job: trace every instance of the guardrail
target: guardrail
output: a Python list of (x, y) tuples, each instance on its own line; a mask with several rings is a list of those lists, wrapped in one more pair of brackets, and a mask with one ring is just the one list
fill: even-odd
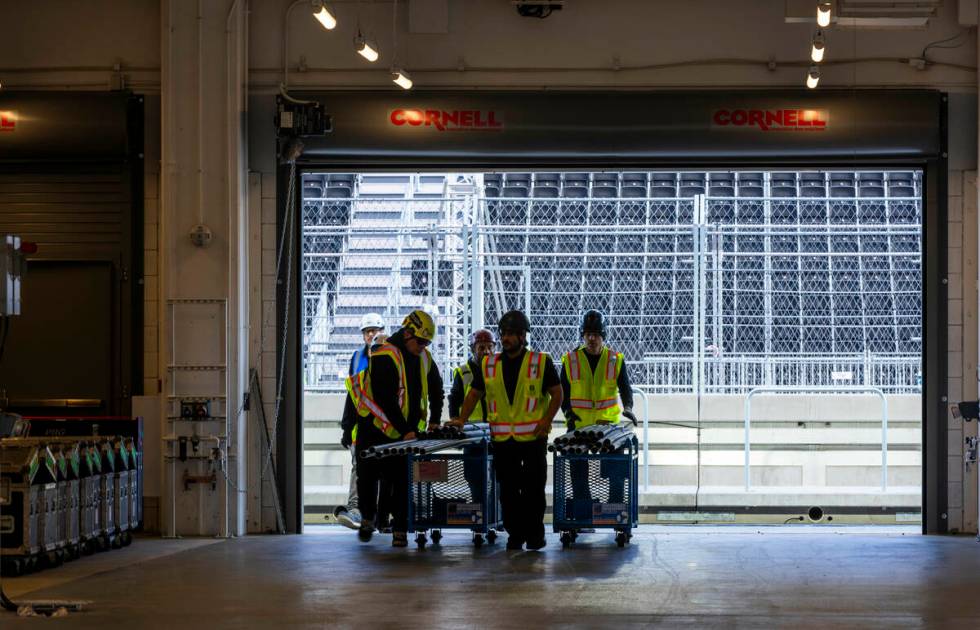
[(848, 393), (870, 393), (878, 396), (882, 404), (882, 438), (881, 455), (882, 459), (881, 486), (882, 493), (887, 490), (888, 419), (888, 405), (886, 396), (879, 388), (858, 386), (849, 388), (833, 387), (766, 387), (756, 388), (749, 392), (744, 403), (744, 483), (746, 492), (750, 491), (751, 486), (750, 439), (751, 411), (751, 402), (754, 396), (765, 393), (802, 394), (815, 393), (840, 393), (844, 391)]

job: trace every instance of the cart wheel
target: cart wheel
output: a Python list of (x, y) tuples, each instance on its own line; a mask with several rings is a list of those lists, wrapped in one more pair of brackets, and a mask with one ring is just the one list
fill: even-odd
[(627, 542), (627, 536), (625, 532), (618, 532), (616, 536), (616, 540), (617, 546), (621, 548), (624, 547)]
[(473, 534), (473, 543), (475, 547), (482, 547), (484, 542), (484, 536), (478, 533)]
[(495, 530), (489, 530), (486, 537), (488, 543), (490, 544), (494, 544), (495, 543), (497, 538), (497, 534)]
[(132, 542), (132, 537), (131, 533), (127, 531), (122, 534), (122, 542), (123, 546), (129, 546)]
[(442, 538), (441, 530), (434, 530), (431, 534), (431, 539), (433, 544), (439, 544)]
[(419, 533), (416, 538), (416, 543), (419, 549), (424, 549), (425, 545), (426, 545), (427, 539), (424, 533)]
[(576, 530), (571, 530), (570, 533), (572, 543), (576, 542), (579, 534), (580, 533)]
[(572, 535), (568, 532), (563, 532), (560, 537), (560, 540), (562, 544), (563, 548), (567, 548), (571, 545), (573, 540)]

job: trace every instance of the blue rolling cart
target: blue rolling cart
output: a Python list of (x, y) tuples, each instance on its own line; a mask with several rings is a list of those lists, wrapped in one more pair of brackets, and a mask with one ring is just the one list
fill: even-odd
[(615, 531), (617, 545), (621, 547), (628, 544), (638, 523), (638, 440), (634, 435), (620, 452), (589, 454), (562, 454), (556, 451), (554, 455), (553, 468), (554, 472), (553, 531), (559, 533), (563, 547), (568, 547), (576, 540), (579, 530), (590, 528), (607, 528)]
[(426, 547), (428, 532), (434, 545), (439, 543), (444, 529), (471, 530), (473, 544), (478, 547), (487, 542), (491, 544), (497, 539), (496, 530), (502, 528), (498, 488), (493, 468), (489, 442), (485, 441), (464, 447), (461, 453), (438, 453), (407, 456), (409, 486), (408, 509), (408, 533), (416, 533), (415, 541), (420, 549)]

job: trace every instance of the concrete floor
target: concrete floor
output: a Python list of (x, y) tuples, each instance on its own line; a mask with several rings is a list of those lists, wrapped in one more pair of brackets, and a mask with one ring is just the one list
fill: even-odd
[[(628, 548), (618, 549), (607, 532), (582, 537), (573, 550), (563, 550), (553, 535), (543, 553), (506, 552), (501, 544), (474, 550), (465, 534), (448, 532), (440, 547), (392, 549), (389, 536), (377, 536), (371, 544), (360, 545), (351, 531), (325, 525), (303, 536), (243, 538), (209, 545), (198, 541), (138, 540), (128, 549), (82, 560), (36, 576), (5, 580), (6, 589), (19, 596), (92, 600), (88, 610), (57, 621), (0, 617), (4, 629), (43, 623), (87, 627), (170, 628), (317, 627), (497, 627), (526, 629), (544, 626), (583, 627), (817, 627), (824, 628), (907, 627), (980, 628), (980, 544), (972, 537), (922, 537), (901, 529), (694, 527), (641, 527)], [(92, 574), (83, 569), (89, 561), (108, 563)]]

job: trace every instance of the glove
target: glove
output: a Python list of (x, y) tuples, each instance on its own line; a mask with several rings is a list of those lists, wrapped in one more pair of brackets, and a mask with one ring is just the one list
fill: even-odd
[(627, 418), (632, 422), (633, 426), (638, 426), (638, 421), (631, 409), (625, 409), (622, 414), (623, 416)]
[(565, 415), (567, 430), (571, 431), (575, 429), (576, 423), (580, 421), (577, 415), (572, 410)]
[(346, 449), (349, 449), (353, 444), (352, 430), (348, 429), (344, 431), (341, 440), (341, 446)]

